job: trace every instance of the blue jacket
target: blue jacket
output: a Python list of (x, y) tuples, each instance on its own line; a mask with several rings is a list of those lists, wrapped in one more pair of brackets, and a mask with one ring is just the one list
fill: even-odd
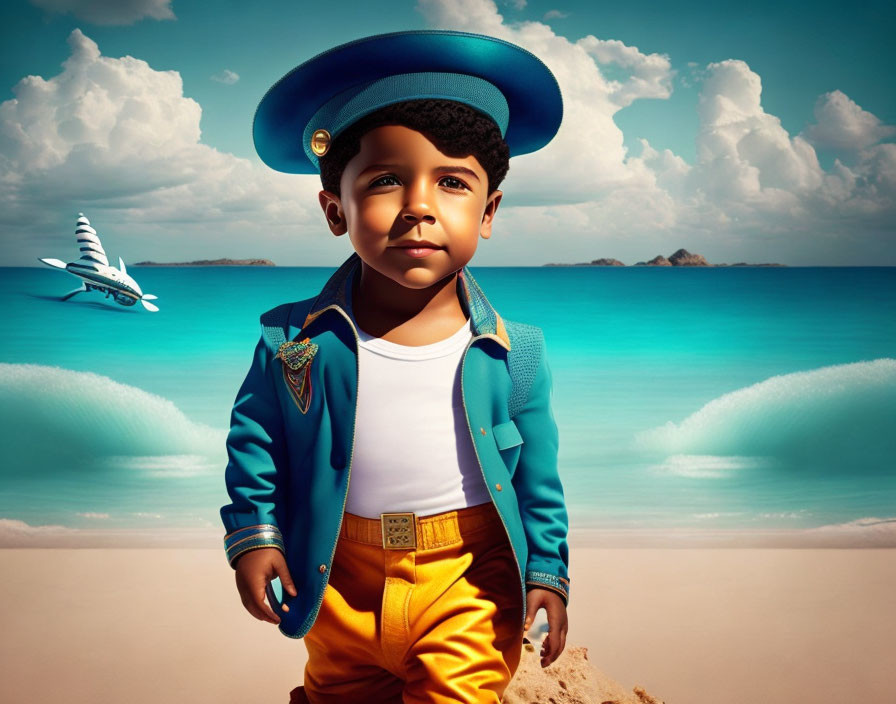
[[(279, 306), (261, 316), (263, 331), (246, 377), (235, 399), (227, 442), (229, 460), (224, 474), (231, 503), (221, 507), (226, 555), (232, 567), (243, 552), (265, 546), (281, 549), (298, 592), (295, 598), (284, 592), (277, 578), (266, 589), (272, 609), (280, 618), (279, 630), (288, 637), (301, 638), (311, 629), (322, 601), (338, 539), (350, 478), (358, 382), (357, 333), (349, 315), (351, 285), (361, 258), (354, 252), (333, 274), (316, 297)], [(557, 592), (568, 602), (568, 517), (558, 470), (558, 430), (551, 408), (552, 380), (541, 328), (503, 320), (488, 302), (466, 266), (458, 275), (457, 292), (465, 313), (472, 321), (473, 335), (461, 359), (462, 398), (470, 433), (486, 484), (506, 530), (518, 564), (523, 605), (521, 628), (526, 619), (526, 590), (537, 586)], [(306, 412), (301, 411), (285, 379), (286, 368), (263, 328), (279, 317), (286, 325), (286, 340), (309, 340), (318, 346), (310, 366), (311, 396)], [(529, 392), (512, 415), (508, 407), (512, 386), (507, 361), (512, 336), (518, 344), (528, 343), (536, 355)], [(285, 598), (289, 611), (280, 608)]]

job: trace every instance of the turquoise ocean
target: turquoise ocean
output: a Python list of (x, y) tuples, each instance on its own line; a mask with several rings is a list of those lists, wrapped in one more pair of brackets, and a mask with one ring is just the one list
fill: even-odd
[[(553, 403), (560, 434), (560, 468), (573, 529), (671, 530), (863, 528), (889, 534), (896, 528), (896, 267), (697, 268), (661, 267), (471, 267), (472, 272), (502, 317), (542, 326), (554, 380)], [(63, 303), (59, 298), (79, 284), (72, 275), (47, 268), (0, 268), (0, 525), (8, 534), (73, 529), (146, 531), (193, 530), (224, 534), (217, 510), (229, 501), (224, 486), (225, 442), (233, 400), (248, 368), (259, 331), (258, 315), (276, 304), (313, 296), (341, 262), (329, 267), (132, 267), (130, 271), (145, 292), (157, 295), (158, 313), (120, 306), (96, 292), (82, 293)]]

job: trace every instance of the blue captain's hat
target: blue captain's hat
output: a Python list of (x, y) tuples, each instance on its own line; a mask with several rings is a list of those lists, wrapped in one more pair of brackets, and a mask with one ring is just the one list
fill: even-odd
[(360, 118), (388, 104), (424, 98), (448, 99), (464, 103), (492, 118), (498, 126), (512, 156), (533, 152), (545, 146), (556, 134), (562, 118), (562, 97), (555, 77), (539, 58), (517, 45), (491, 36), (447, 30), (421, 30), (374, 35), (334, 47), (295, 67), (268, 90), (256, 110), (253, 126), (254, 143), (259, 156), (269, 167), (285, 173), (311, 174), (320, 172), (318, 157), (326, 154), (333, 139)]

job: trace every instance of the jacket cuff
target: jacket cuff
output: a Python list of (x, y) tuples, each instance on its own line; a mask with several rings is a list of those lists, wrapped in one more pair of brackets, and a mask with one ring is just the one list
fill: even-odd
[(549, 589), (558, 593), (563, 597), (564, 605), (568, 605), (569, 593), (569, 580), (545, 572), (534, 570), (527, 570), (525, 579), (527, 587), (527, 592), (529, 586)]
[(285, 554), (285, 549), (282, 534), (278, 527), (272, 524), (258, 524), (237, 529), (227, 534), (224, 538), (227, 559), (230, 565), (235, 569), (235, 560), (245, 552), (258, 548), (275, 547)]

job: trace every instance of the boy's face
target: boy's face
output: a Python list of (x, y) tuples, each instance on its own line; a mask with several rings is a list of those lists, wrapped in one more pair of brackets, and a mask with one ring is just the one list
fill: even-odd
[[(461, 158), (446, 156), (421, 133), (403, 126), (387, 125), (370, 130), (360, 139), (360, 151), (347, 163), (340, 182), (341, 197), (321, 190), (320, 201), (332, 232), (337, 235), (348, 233), (354, 249), (365, 263), (381, 274), (408, 288), (423, 289), (462, 269), (473, 257), (480, 237), (490, 237), (492, 219), (503, 194), (499, 191), (488, 194), (488, 176), (474, 155)], [(427, 240), (438, 248), (422, 256), (414, 256), (404, 245), (416, 240)]]

